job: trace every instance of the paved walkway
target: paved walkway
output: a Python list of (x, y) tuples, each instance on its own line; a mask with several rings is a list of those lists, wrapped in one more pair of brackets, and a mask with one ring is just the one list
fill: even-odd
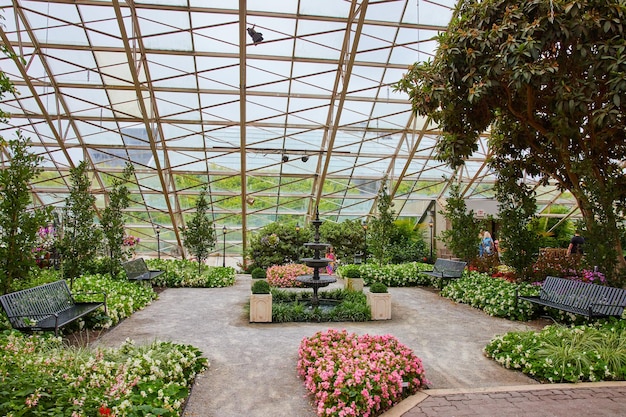
[(315, 410), (295, 369), (299, 344), (303, 338), (331, 328), (343, 329), (360, 334), (391, 334), (413, 350), (423, 361), (430, 388), (406, 400), (387, 413), (385, 417), (452, 416), (568, 416), (586, 415), (603, 416), (626, 415), (626, 384), (541, 385), (520, 373), (507, 370), (482, 355), (482, 349), (493, 336), (510, 331), (542, 327), (546, 322), (519, 323), (487, 316), (482, 311), (444, 299), (431, 290), (423, 288), (392, 288), (392, 320), (361, 323), (300, 323), (272, 324), (250, 323), (244, 309), (249, 297), (250, 277), (240, 274), (234, 287), (210, 289), (168, 289), (161, 293), (158, 300), (103, 335), (96, 343), (107, 346), (119, 346), (127, 337), (139, 342), (163, 340), (192, 344), (202, 350), (210, 363), (210, 368), (197, 378), (185, 412), (184, 417), (315, 417)]

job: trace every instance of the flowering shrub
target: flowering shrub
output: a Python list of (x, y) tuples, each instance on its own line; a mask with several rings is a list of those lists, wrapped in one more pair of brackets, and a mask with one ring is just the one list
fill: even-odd
[(64, 348), (61, 339), (39, 336), (25, 336), (17, 332), (0, 333), (0, 379), (2, 383), (3, 399), (0, 403), (0, 415), (57, 416), (72, 417), (150, 415), (168, 417), (181, 415), (183, 405), (196, 374), (207, 368), (207, 361), (196, 347), (165, 342), (155, 342), (146, 346), (137, 346), (128, 341), (118, 349), (99, 349), (95, 350)]
[(55, 228), (51, 225), (43, 227), (43, 226), (38, 229), (37, 241), (37, 245), (34, 249), (34, 252), (38, 255), (42, 255), (47, 252), (51, 252), (57, 240), (57, 236)]
[(267, 269), (266, 273), (266, 277), (269, 284), (274, 287), (287, 288), (302, 286), (300, 282), (296, 280), (297, 277), (303, 275), (308, 275), (313, 274), (313, 269), (302, 264), (288, 264), (286, 265), (275, 265)]
[(128, 247), (132, 247), (138, 245), (141, 239), (132, 235), (129, 235), (124, 237), (122, 245)]
[(409, 349), (391, 335), (379, 336), (349, 334), (344, 330), (340, 331), (331, 329), (325, 332), (318, 332), (310, 338), (304, 338), (300, 344), (297, 371), (304, 380), (305, 386), (315, 398), (318, 416), (378, 416), (406, 397), (415, 393), (428, 382), (425, 378), (421, 360)]
[(567, 327), (559, 325), (548, 326), (541, 331), (512, 332), (495, 337), (485, 348), (485, 354), (507, 368), (518, 370), (538, 380), (550, 382), (572, 382), (622, 380), (626, 379), (626, 345), (623, 338), (626, 333), (626, 321), (614, 319), (589, 324)]
[(491, 316), (507, 318), (513, 320), (528, 320), (533, 317), (535, 311), (533, 305), (527, 302), (517, 302), (516, 293), (516, 288), (520, 295), (537, 295), (539, 290), (538, 286), (526, 283), (517, 284), (474, 271), (472, 271), (461, 279), (453, 280), (441, 290), (440, 295), (462, 303), (481, 309)]
[(578, 281), (603, 285), (607, 285), (606, 276), (602, 273), (597, 271), (593, 271), (584, 269), (579, 272), (573, 271), (573, 275), (566, 276), (566, 278)]
[(271, 247), (275, 247), (279, 244), (280, 240), (280, 238), (274, 233), (270, 234), (272, 235), (268, 235), (261, 238), (261, 243), (266, 246)]
[(198, 274), (198, 263), (187, 260), (169, 260), (147, 259), (146, 263), (150, 269), (166, 271), (152, 280), (152, 285), (159, 287), (167, 287), (171, 288), (178, 287), (207, 288), (225, 287), (234, 285), (235, 281), (235, 270), (231, 267), (215, 267), (201, 264), (201, 274)]

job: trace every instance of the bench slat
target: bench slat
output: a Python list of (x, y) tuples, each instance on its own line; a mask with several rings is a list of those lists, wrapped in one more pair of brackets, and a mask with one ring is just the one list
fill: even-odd
[(589, 317), (605, 317), (610, 316), (621, 317), (626, 306), (626, 290), (619, 288), (604, 286), (561, 278), (548, 276), (544, 282), (539, 296), (518, 296), (516, 298), (540, 305), (551, 307)]

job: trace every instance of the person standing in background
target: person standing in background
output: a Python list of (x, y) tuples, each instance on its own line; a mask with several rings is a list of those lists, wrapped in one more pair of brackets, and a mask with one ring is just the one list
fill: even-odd
[(328, 276), (329, 275), (333, 275), (334, 270), (335, 266), (335, 260), (336, 258), (332, 247), (331, 246), (325, 256), (326, 258), (330, 260), (329, 264), (326, 267)]
[(580, 235), (580, 230), (576, 230), (576, 231), (574, 235), (571, 240), (567, 250), (567, 254), (568, 256), (572, 254), (578, 254), (582, 255), (584, 252), (583, 245), (584, 247), (585, 239), (581, 236)]

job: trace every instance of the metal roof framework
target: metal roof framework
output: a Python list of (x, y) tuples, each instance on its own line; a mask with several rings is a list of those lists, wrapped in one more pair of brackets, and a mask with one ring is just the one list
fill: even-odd
[[(392, 89), (410, 64), (434, 57), (436, 35), (447, 27), (455, 2), (451, 0), (317, 0), (279, 1), (156, 0), (148, 1), (92, 0), (0, 1), (4, 20), (0, 30), (0, 40), (19, 60), (1, 56), (0, 67), (16, 85), (17, 94), (3, 99), (1, 106), (12, 118), (0, 127), (2, 136), (10, 139), (18, 129), (32, 141), (33, 150), (44, 156), (44, 174), (31, 186), (37, 204), (63, 206), (68, 193), (69, 170), (85, 159), (89, 163), (98, 210), (107, 205), (107, 190), (128, 161), (135, 166), (131, 207), (126, 211), (128, 232), (143, 239), (141, 250), (147, 253), (156, 249), (156, 225), (160, 226), (161, 249), (172, 255), (181, 255), (181, 231), (194, 209), (195, 196), (206, 186), (216, 228), (226, 227), (229, 253), (242, 253), (249, 232), (276, 220), (307, 224), (317, 209), (325, 220), (365, 219), (376, 212), (376, 196), (386, 176), (397, 216), (421, 219), (433, 200), (444, 202), (452, 178), (460, 184), (466, 198), (492, 198), (494, 177), (485, 162), (490, 153), (485, 135), (476, 154), (455, 172), (433, 157), (439, 131), (428, 119), (413, 114), (406, 96)], [(557, 203), (575, 211), (575, 200), (553, 188), (536, 185), (542, 210)], [(252, 27), (264, 40), (255, 44), (247, 32)], [(3, 149), (2, 164), (10, 158)]]

